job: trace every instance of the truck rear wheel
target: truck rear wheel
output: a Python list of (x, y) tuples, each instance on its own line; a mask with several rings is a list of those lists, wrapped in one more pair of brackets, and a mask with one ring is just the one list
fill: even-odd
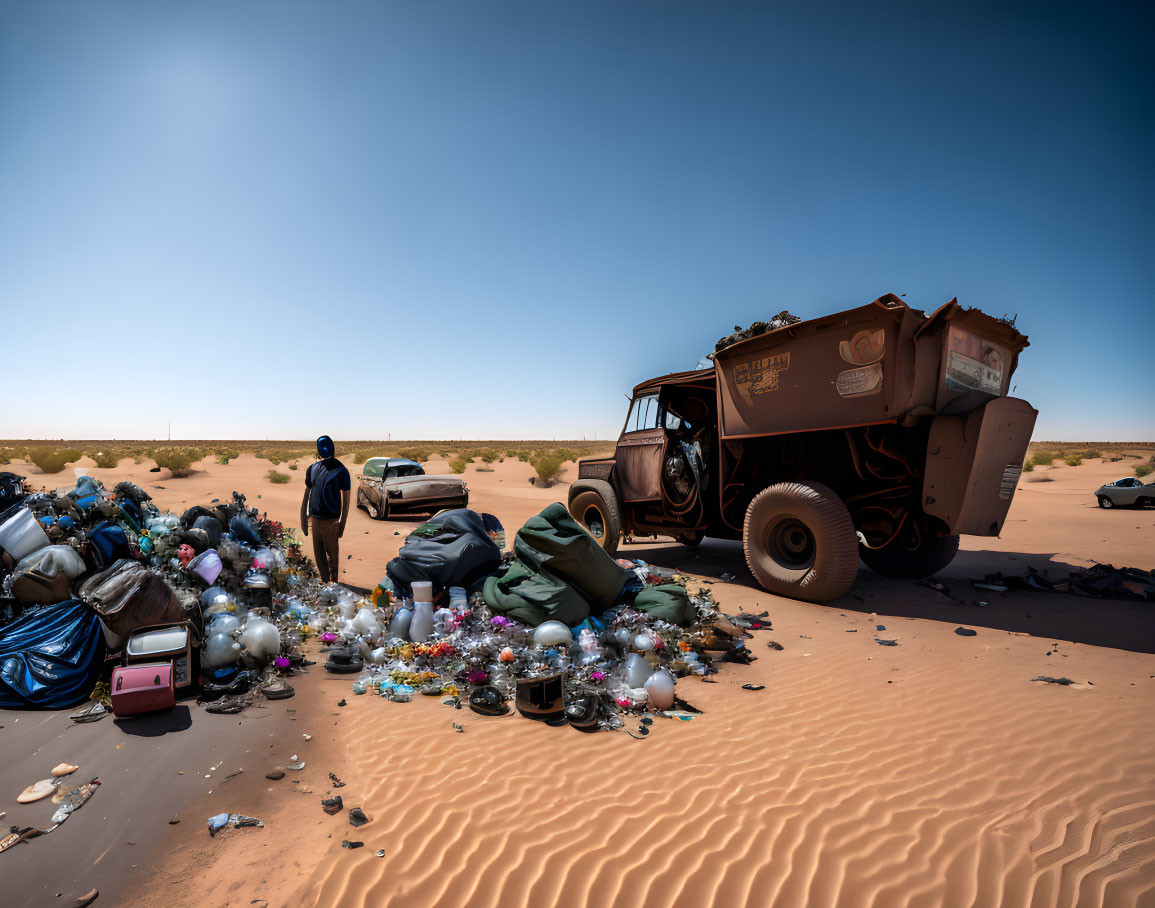
[(615, 501), (606, 501), (598, 492), (590, 490), (581, 492), (572, 499), (569, 508), (570, 514), (601, 546), (610, 555), (616, 554), (621, 537), (621, 525)]
[(819, 602), (835, 599), (849, 591), (858, 573), (858, 542), (850, 515), (845, 505), (833, 491), (821, 484), (788, 482), (770, 486), (754, 497), (746, 512), (743, 533), (743, 543), (747, 564), (757, 580), (767, 591), (788, 597)]
[(860, 552), (861, 559), (872, 571), (883, 576), (896, 579), (924, 579), (947, 567), (953, 560), (959, 550), (959, 535), (929, 538), (923, 537), (921, 545), (913, 549), (908, 548), (898, 539), (883, 547), (875, 549), (861, 547)]

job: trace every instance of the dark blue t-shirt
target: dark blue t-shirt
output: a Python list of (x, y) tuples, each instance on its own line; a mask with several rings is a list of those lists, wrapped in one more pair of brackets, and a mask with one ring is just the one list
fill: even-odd
[(350, 474), (341, 462), (334, 457), (312, 463), (306, 473), (306, 484), (309, 489), (309, 515), (324, 519), (332, 519), (340, 517), (342, 508), (340, 492), (350, 490), (351, 486)]

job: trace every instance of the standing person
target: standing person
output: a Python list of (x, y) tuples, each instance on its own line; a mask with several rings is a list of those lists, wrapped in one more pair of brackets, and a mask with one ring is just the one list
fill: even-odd
[(301, 506), (301, 527), (306, 538), (312, 528), (314, 540), (314, 556), (322, 582), (338, 581), (339, 571), (339, 540), (343, 534), (349, 511), (351, 482), (349, 472), (341, 462), (335, 458), (335, 444), (329, 436), (321, 436), (317, 441), (317, 451), (321, 459), (310, 465), (305, 476), (306, 487)]

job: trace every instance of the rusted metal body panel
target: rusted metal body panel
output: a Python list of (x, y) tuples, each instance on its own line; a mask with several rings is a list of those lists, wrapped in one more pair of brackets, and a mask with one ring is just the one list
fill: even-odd
[(579, 461), (579, 478), (605, 481), (609, 481), (615, 465), (614, 459), (609, 458), (605, 459), (587, 459)]
[(878, 302), (836, 315), (802, 322), (732, 345), (716, 354), (722, 438), (733, 439), (894, 421), (910, 396), (913, 370), (913, 335), (923, 320), (904, 304), (890, 305)]
[(660, 498), (660, 471), (666, 440), (665, 429), (657, 428), (624, 434), (619, 441), (616, 452), (616, 474), (622, 498), (626, 502), (656, 500)]
[(942, 412), (964, 412), (1005, 394), (1018, 356), (1028, 339), (1011, 327), (976, 310), (963, 310), (954, 299), (928, 318), (891, 294), (860, 308), (791, 325), (733, 345), (715, 354), (723, 439), (737, 439), (785, 433), (908, 421)]
[(997, 536), (1003, 525), (1013, 497), (1037, 413), (1026, 401), (1005, 397), (996, 399), (966, 414), (935, 416), (931, 425), (923, 487), (923, 508), (926, 513), (943, 521), (951, 532), (982, 536)]

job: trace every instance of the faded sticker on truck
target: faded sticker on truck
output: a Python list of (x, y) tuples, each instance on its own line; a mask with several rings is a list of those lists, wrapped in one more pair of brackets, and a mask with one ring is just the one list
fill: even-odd
[(883, 370), (881, 362), (874, 364), (841, 372), (838, 376), (836, 382), (836, 389), (841, 396), (847, 398), (866, 396), (880, 392), (883, 384)]
[(996, 395), (1002, 392), (1003, 376), (1007, 355), (1004, 350), (958, 325), (952, 325), (950, 330), (945, 373), (946, 386), (951, 390), (960, 391), (976, 390)]
[(755, 395), (778, 390), (780, 373), (788, 369), (790, 364), (791, 353), (787, 352), (765, 357), (748, 362), (736, 364), (734, 372), (734, 382), (743, 399), (750, 405)]
[(867, 365), (882, 360), (885, 350), (885, 329), (863, 330), (858, 332), (849, 340), (840, 341), (840, 354), (843, 360), (854, 365)]

